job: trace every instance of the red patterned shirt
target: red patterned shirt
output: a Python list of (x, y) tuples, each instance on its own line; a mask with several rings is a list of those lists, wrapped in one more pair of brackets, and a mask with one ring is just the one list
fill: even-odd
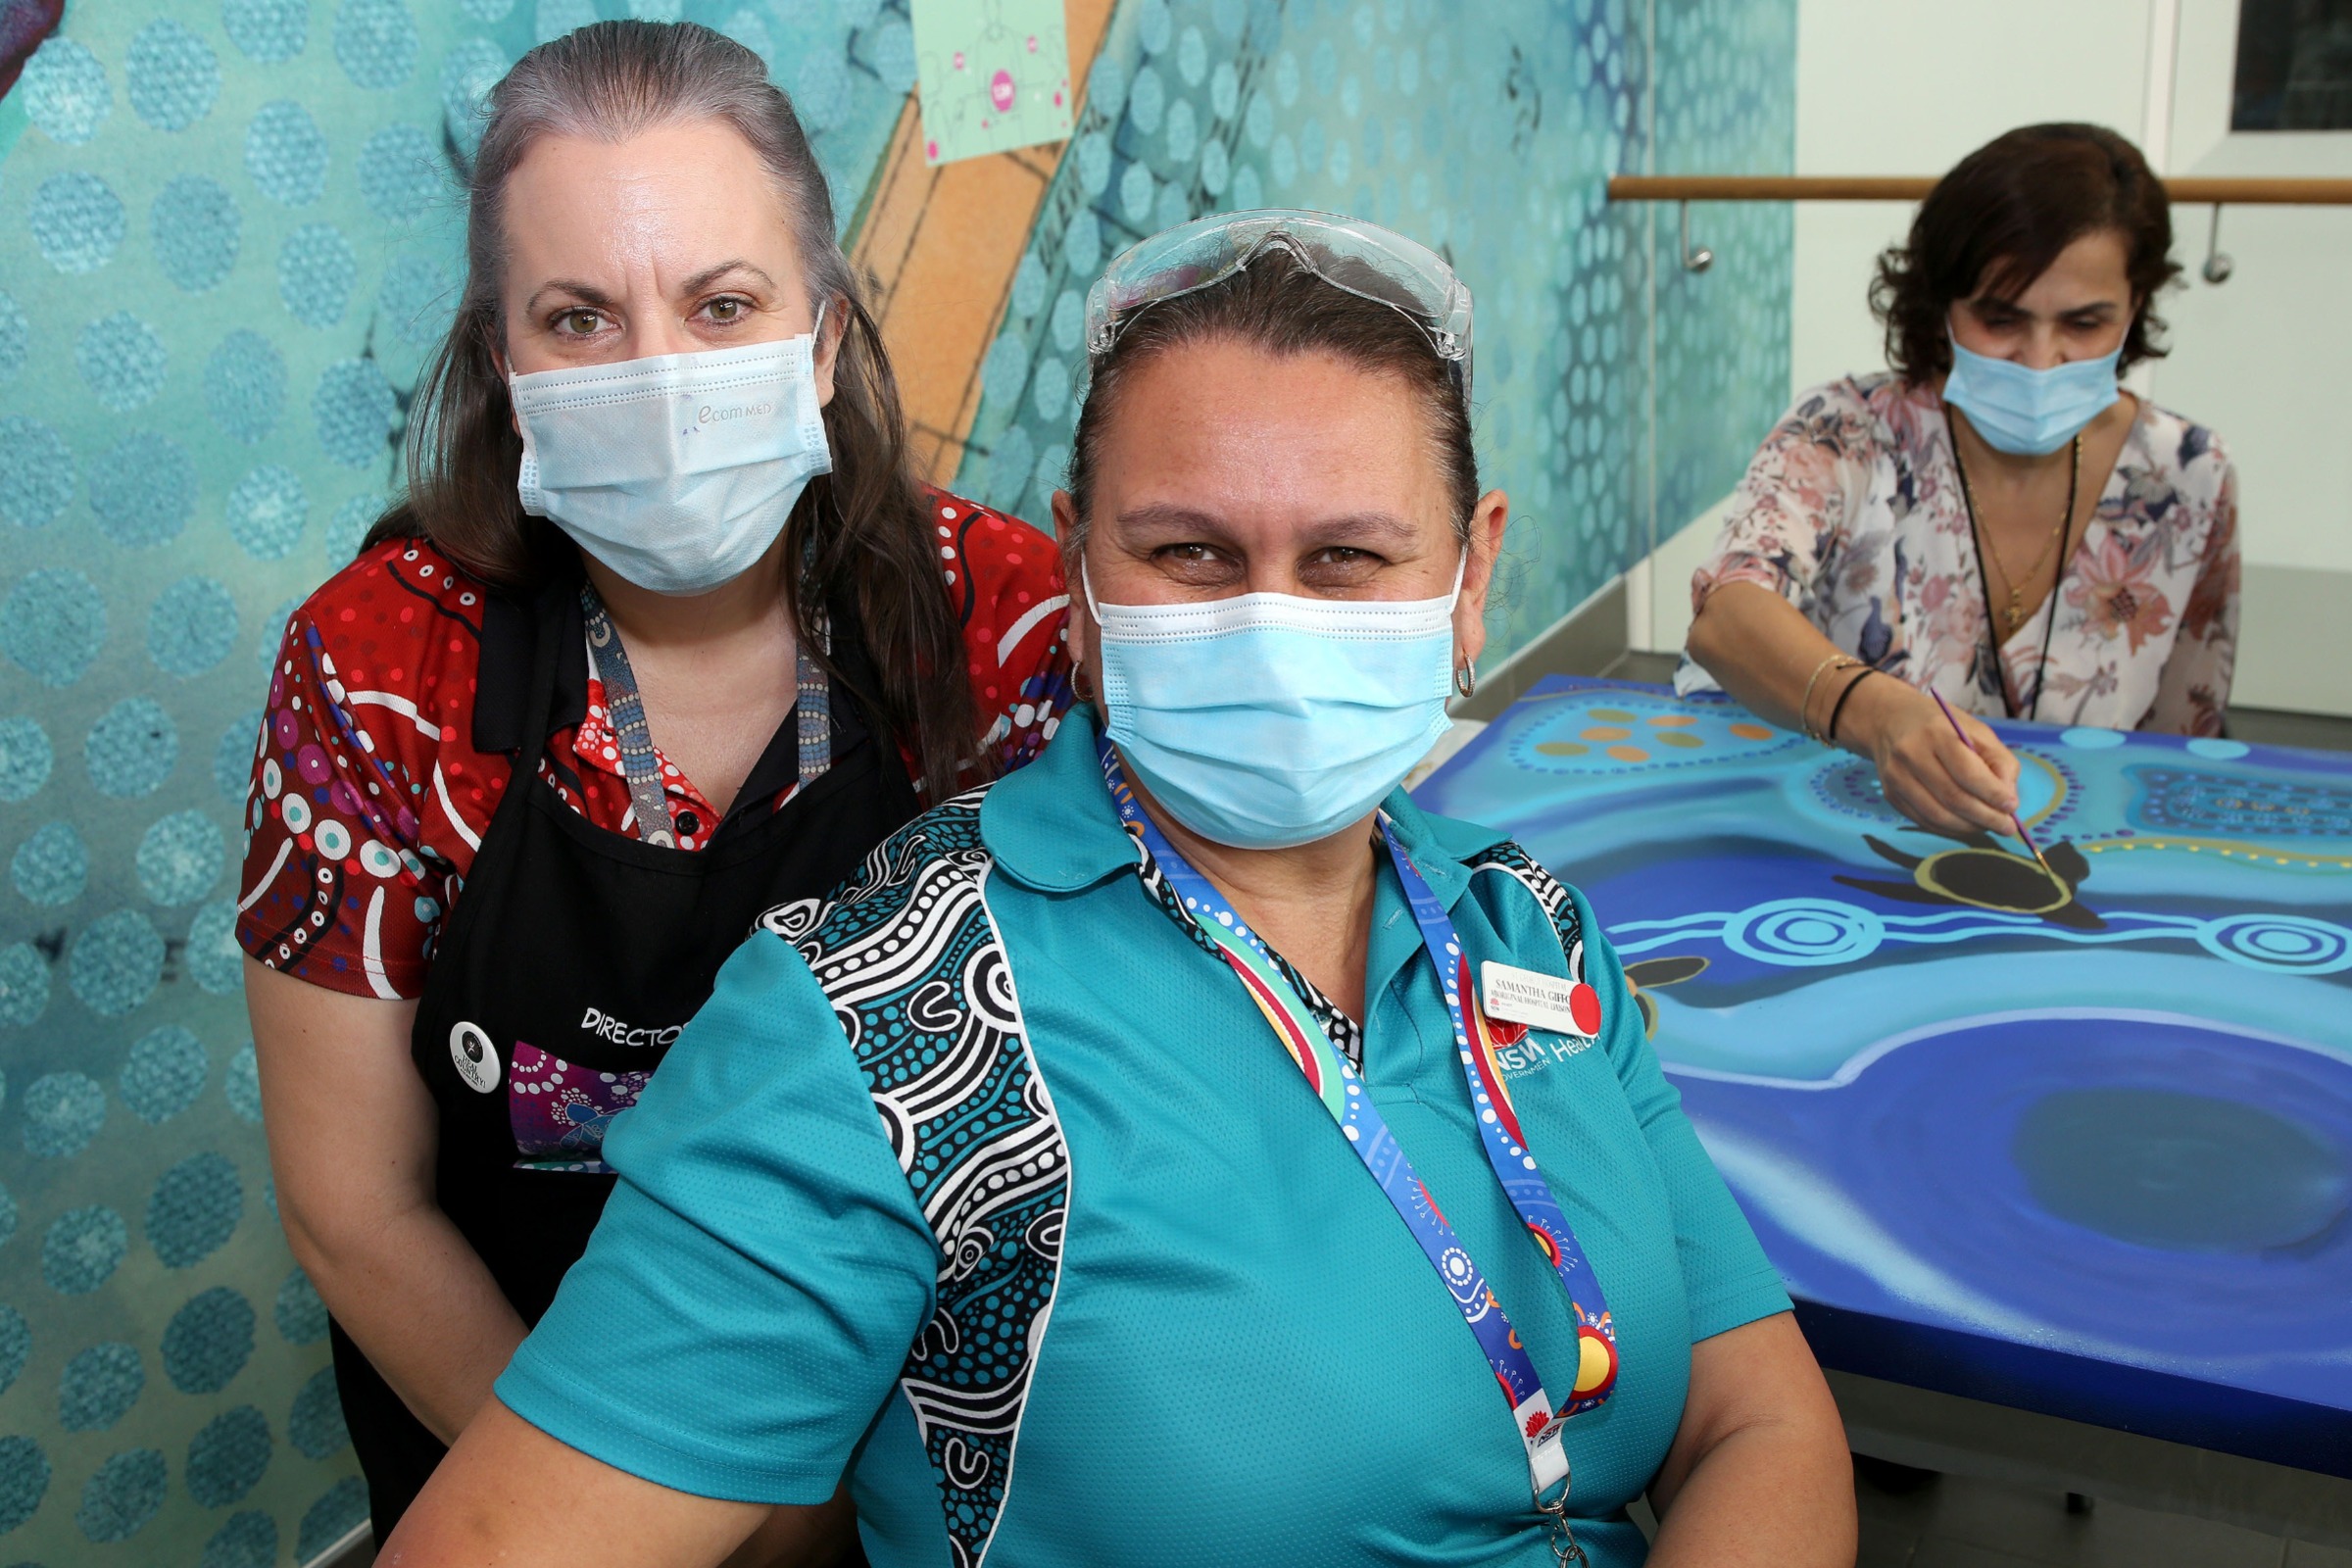
[[(486, 748), (475, 709), (486, 684), (511, 707), (519, 696), (517, 660), (484, 661), (488, 588), (421, 539), (378, 545), (328, 580), (290, 617), (270, 685), (247, 806), (249, 834), (237, 929), (239, 944), (266, 964), (333, 990), (391, 999), (420, 996), (442, 921), (462, 885), (513, 771), (507, 753)], [(1008, 771), (1041, 752), (1070, 701), (1065, 590), (1054, 544), (1029, 525), (943, 492), (927, 490), (946, 590), (959, 616), (987, 751)], [(539, 767), (566, 804), (602, 828), (640, 837), (600, 682), (590, 666), (577, 719), (551, 734)], [(708, 846), (722, 815), (658, 750), (676, 845), (690, 851)], [(330, 921), (311, 898), (330, 859), (345, 864), (344, 899)], [(771, 813), (794, 792), (789, 784), (754, 806)]]

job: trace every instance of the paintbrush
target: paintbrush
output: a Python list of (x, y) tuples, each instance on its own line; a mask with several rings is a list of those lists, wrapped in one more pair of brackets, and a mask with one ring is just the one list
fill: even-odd
[[(2047, 875), (2054, 881), (2062, 881), (2027, 833), (2018, 815), (2013, 811), (2008, 814), (2016, 834)], [(1939, 693), (1931, 688), (1929, 692), (1958, 737), (1973, 751), (1973, 747), (1953, 710)]]

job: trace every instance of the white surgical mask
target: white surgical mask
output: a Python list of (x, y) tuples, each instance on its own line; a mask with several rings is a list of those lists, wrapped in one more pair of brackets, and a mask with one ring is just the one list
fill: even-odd
[(510, 376), (510, 388), (524, 446), (517, 487), (524, 512), (552, 519), (582, 548), (625, 580), (654, 592), (680, 596), (706, 592), (744, 572), (773, 545), (808, 479), (832, 467), (814, 374), (815, 333), (781, 341)]
[(1452, 612), (1463, 575), (1461, 566), (1448, 595), (1418, 601), (1335, 601), (1262, 592), (1203, 603), (1157, 606), (1103, 605), (1085, 589), (1098, 628), (1107, 735), (1153, 798), (1189, 829), (1216, 843), (1250, 849), (1288, 848), (1326, 837), (1369, 813), (1448, 727), (1445, 705), (1452, 678)]

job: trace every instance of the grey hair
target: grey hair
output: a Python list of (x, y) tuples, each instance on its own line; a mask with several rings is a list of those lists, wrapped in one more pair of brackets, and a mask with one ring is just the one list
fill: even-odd
[(787, 559), (806, 563), (805, 572), (785, 574), (785, 593), (796, 626), (811, 625), (801, 598), (854, 601), (879, 689), (860, 693), (885, 726), (914, 749), (918, 780), (935, 802), (953, 794), (970, 763), (977, 715), (968, 684), (946, 673), (965, 667), (960, 626), (943, 588), (924, 503), (908, 462), (903, 410), (880, 331), (838, 238), (828, 184), (790, 104), (754, 52), (700, 24), (617, 21), (593, 24), (529, 51), (491, 92), (480, 145), (468, 172), (467, 278), (447, 337), (417, 382), (408, 435), (409, 492), (370, 530), (369, 541), (419, 535), (494, 584), (530, 583), (572, 553), (566, 541), (520, 510), (516, 484), (521, 449), (503, 373), (506, 184), (538, 139), (551, 134), (617, 143), (665, 125), (715, 119), (736, 130), (760, 158), (780, 200), (813, 308), (836, 302), (841, 334), (823, 418), (834, 466), (809, 482), (787, 522)]
[(505, 264), (504, 204), (507, 179), (537, 139), (551, 134), (618, 143), (662, 126), (710, 119), (727, 122), (758, 154), (785, 207), (812, 306), (832, 297), (858, 294), (853, 270), (838, 242), (831, 194), (801, 125), (757, 53), (701, 24), (611, 21), (586, 26), (528, 52), (494, 89), (487, 104), (488, 121), (469, 174), (472, 202), (467, 238), (470, 276), (496, 288)]

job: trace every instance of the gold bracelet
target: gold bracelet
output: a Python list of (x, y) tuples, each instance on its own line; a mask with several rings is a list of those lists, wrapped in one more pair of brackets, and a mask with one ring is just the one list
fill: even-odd
[(1822, 744), (1828, 744), (1824, 737), (1812, 727), (1809, 716), (1810, 701), (1821, 676), (1833, 668), (1859, 667), (1863, 662), (1856, 658), (1842, 653), (1833, 653), (1818, 663), (1808, 680), (1798, 710), (1800, 729), (1808, 738)]

